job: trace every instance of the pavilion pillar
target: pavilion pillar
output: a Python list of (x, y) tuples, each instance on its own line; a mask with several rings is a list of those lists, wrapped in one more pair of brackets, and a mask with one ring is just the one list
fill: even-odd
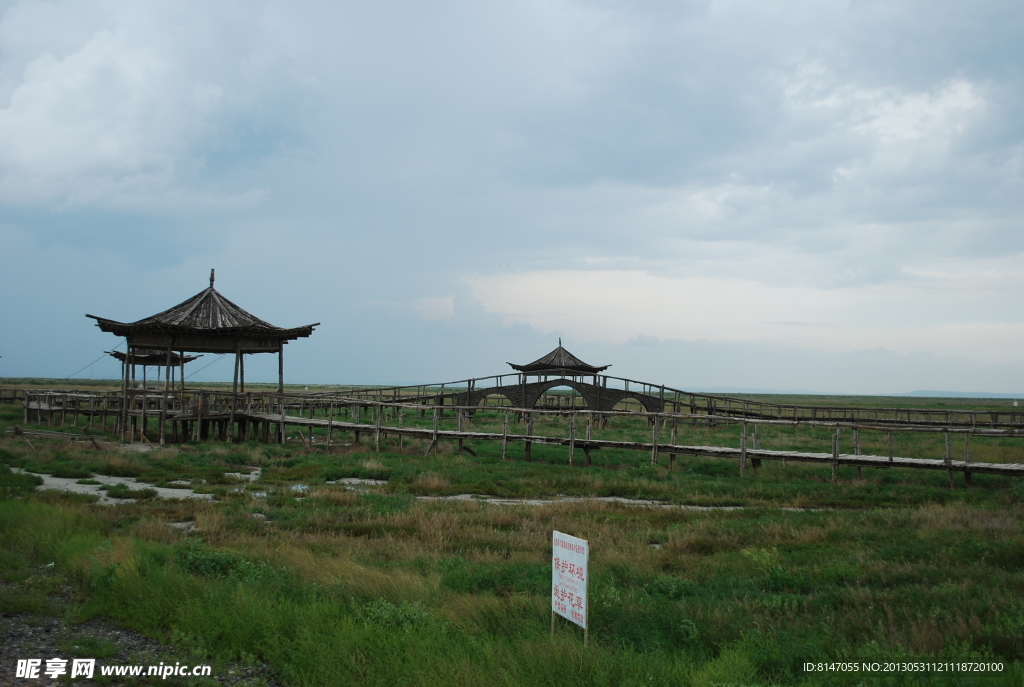
[(125, 444), (125, 435), (127, 419), (127, 403), (129, 370), (129, 359), (131, 355), (131, 346), (128, 342), (125, 358), (122, 364), (122, 395), (120, 412), (118, 415), (118, 423), (121, 436), (121, 442)]
[(161, 413), (159, 423), (159, 445), (165, 445), (168, 398), (168, 393), (170, 389), (171, 365), (171, 345), (169, 342), (166, 350), (165, 379), (165, 387), (163, 395)]
[(284, 367), (283, 354), (285, 341), (281, 340), (279, 350), (279, 382), (278, 386), (280, 418), (279, 429), (279, 443), (285, 444), (285, 410), (284, 387)]
[(147, 413), (148, 400), (147, 393), (147, 366), (144, 362), (142, 366), (143, 385), (142, 388), (142, 399), (141, 422), (140, 434), (144, 436), (148, 428), (147, 424), (148, 420)]
[(136, 420), (131, 413), (132, 407), (136, 399), (135, 386), (136, 385), (137, 371), (135, 363), (135, 350), (133, 346), (129, 356), (129, 368), (130, 374), (128, 394), (127, 422), (128, 438), (128, 443), (133, 443), (137, 424)]
[[(246, 410), (246, 415), (239, 420), (239, 435), (242, 437), (243, 441), (249, 439), (249, 428), (251, 421), (251, 402), (247, 401)], [(245, 372), (244, 367), (245, 353), (239, 354), (239, 393), (245, 394)]]
[(229, 418), (230, 441), (234, 441), (237, 435), (235, 427), (235, 421), (237, 401), (240, 362), (241, 354), (241, 345), (240, 339), (236, 341), (236, 352), (235, 356), (231, 408)]

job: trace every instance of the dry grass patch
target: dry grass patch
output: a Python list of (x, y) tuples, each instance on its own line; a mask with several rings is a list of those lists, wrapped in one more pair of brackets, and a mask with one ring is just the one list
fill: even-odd
[(425, 491), (438, 491), (446, 489), (451, 486), (449, 481), (443, 477), (435, 473), (421, 473), (414, 482), (414, 485)]
[(983, 531), (991, 533), (1017, 534), (1021, 529), (1021, 519), (1018, 510), (997, 511), (986, 509), (967, 509), (962, 506), (946, 505), (932, 505), (921, 508), (914, 512), (911, 518), (911, 524), (921, 530), (929, 532), (964, 531)]
[(209, 537), (214, 537), (223, 533), (225, 528), (226, 518), (223, 512), (213, 508), (196, 513), (194, 520), (194, 527), (200, 532)]
[(172, 527), (163, 522), (147, 519), (139, 521), (132, 525), (128, 532), (129, 535), (143, 540), (160, 542), (167, 544), (171, 544), (182, 538), (184, 534), (182, 530)]
[(343, 506), (351, 506), (356, 505), (359, 501), (360, 497), (358, 493), (352, 490), (326, 487), (323, 487), (310, 490), (309, 494), (309, 498), (332, 505)]
[(436, 593), (440, 584), (434, 576), (427, 577), (405, 570), (386, 570), (360, 564), (343, 555), (315, 553), (308, 548), (291, 544), (282, 544), (272, 550), (263, 550), (262, 554), (276, 566), (285, 566), (308, 581), (323, 584), (338, 585), (355, 595), (364, 598), (375, 598), (382, 597), (394, 602), (422, 600)]
[(692, 528), (682, 531), (675, 531), (670, 533), (668, 541), (663, 548), (670, 552), (709, 556), (721, 552), (740, 549), (742, 544), (733, 534), (715, 526), (708, 521), (696, 523)]

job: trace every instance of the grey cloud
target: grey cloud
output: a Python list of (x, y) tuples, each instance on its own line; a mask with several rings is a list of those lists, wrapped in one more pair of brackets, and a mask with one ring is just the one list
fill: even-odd
[[(128, 282), (147, 281), (154, 270), (176, 278), (228, 263), (273, 313), (289, 314), (286, 292), (310, 293), (310, 321), (335, 317), (372, 323), (383, 341), (421, 335), (536, 344), (535, 335), (488, 318), (454, 287), (457, 277), (478, 273), (603, 265), (678, 275), (698, 274), (827, 288), (914, 280), (912, 267), (935, 260), (983, 260), (1024, 251), (1021, 227), (1024, 121), (1021, 95), (1022, 15), (1011, 2), (723, 2), (477, 3), (458, 2), (150, 4), (7, 3), (0, 13), (0, 141), (0, 184), (9, 191), (0, 201), (5, 236), (26, 234), (41, 264), (50, 249), (121, 267)], [(390, 369), (399, 345), (346, 340), (342, 328), (325, 328), (310, 351), (346, 345), (368, 359), (367, 377), (412, 375), (416, 366)], [(409, 320), (410, 306), (388, 314), (358, 303), (368, 299), (406, 304), (456, 293), (452, 322)], [(152, 285), (139, 297), (154, 307), (174, 302)], [(370, 296), (355, 298), (351, 284), (372, 284)], [(271, 272), (283, 283), (270, 289), (263, 283)]]

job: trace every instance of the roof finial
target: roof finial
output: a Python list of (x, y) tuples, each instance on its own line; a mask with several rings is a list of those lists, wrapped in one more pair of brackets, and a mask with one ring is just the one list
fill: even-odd
[(559, 336), (558, 343), (558, 344), (560, 348), (562, 344), (561, 339)]
[(215, 269), (211, 269), (210, 280), (210, 288), (214, 288), (215, 274)]

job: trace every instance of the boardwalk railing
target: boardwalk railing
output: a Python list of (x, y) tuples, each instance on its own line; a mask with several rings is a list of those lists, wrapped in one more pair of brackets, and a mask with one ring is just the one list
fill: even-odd
[[(866, 423), (878, 425), (928, 425), (936, 427), (1009, 428), (1024, 428), (1024, 408), (1013, 407), (972, 410), (913, 408), (871, 408), (786, 404), (691, 392), (662, 385), (608, 375), (583, 375), (573, 370), (563, 370), (544, 377), (529, 375), (543, 382), (561, 381), (581, 389), (600, 389), (625, 394), (618, 407), (655, 409), (667, 412), (687, 412), (693, 415), (722, 416), (756, 419)], [(356, 398), (370, 401), (434, 403), (439, 396), (452, 405), (486, 390), (494, 402), (528, 382), (524, 376), (517, 373), (434, 384), (386, 387), (364, 387), (314, 394), (326, 398)], [(538, 405), (542, 407), (577, 407), (585, 403), (583, 393), (575, 394), (546, 394)], [(512, 405), (507, 398), (504, 403)]]
[[(670, 466), (677, 455), (737, 458), (741, 474), (748, 464), (755, 468), (764, 460), (831, 464), (833, 476), (840, 465), (945, 470), (952, 480), (952, 472), (963, 472), (969, 484), (971, 473), (1024, 476), (1024, 464), (973, 463), (965, 440), (969, 437), (1024, 437), (1024, 428), (1010, 423), (937, 425), (936, 416), (895, 420), (877, 415), (818, 417), (771, 418), (762, 416), (691, 412), (687, 404), (673, 404), (666, 412), (594, 411), (569, 405), (556, 408), (522, 408), (492, 404), (489, 394), (481, 404), (458, 405), (459, 391), (440, 390), (397, 401), (343, 395), (348, 392), (293, 394), (191, 390), (166, 391), (131, 389), (127, 391), (94, 392), (42, 390), (23, 390), (24, 421), (54, 426), (83, 425), (89, 430), (120, 434), (122, 441), (173, 442), (207, 439), (285, 442), (287, 427), (309, 430), (309, 440), (299, 431), (302, 442), (311, 444), (313, 429), (326, 430), (326, 445), (331, 446), (335, 432), (352, 432), (356, 442), (361, 433), (372, 434), (377, 450), (386, 436), (426, 439), (428, 454), (443, 440), (457, 441), (461, 450), (466, 440), (501, 441), (504, 459), (511, 444), (522, 442), (527, 460), (534, 444), (566, 446), (571, 464), (579, 450), (585, 454), (584, 464), (589, 464), (591, 451), (601, 449), (624, 449), (648, 452), (654, 464), (667, 453)], [(760, 448), (757, 427), (774, 425), (830, 428), (833, 450), (826, 452), (777, 451)], [(893, 456), (891, 435), (895, 432), (944, 433), (945, 458), (937, 460)], [(740, 447), (685, 445), (676, 440), (681, 424), (741, 425)], [(614, 416), (643, 417), (651, 431), (650, 441), (622, 441), (596, 438), (593, 433)], [(888, 456), (861, 455), (857, 437), (860, 430), (888, 432)], [(503, 432), (467, 432), (466, 423), (481, 411), (496, 411), (503, 416)], [(544, 436), (534, 431), (534, 417), (557, 416), (568, 420), (562, 436)], [(953, 460), (951, 443), (952, 435), (965, 435), (964, 460)], [(845, 430), (853, 431), (855, 453), (840, 453), (840, 435)], [(430, 419), (431, 428), (405, 425), (409, 418)], [(454, 428), (442, 428), (442, 418), (447, 417)], [(511, 431), (509, 419), (526, 430)]]

